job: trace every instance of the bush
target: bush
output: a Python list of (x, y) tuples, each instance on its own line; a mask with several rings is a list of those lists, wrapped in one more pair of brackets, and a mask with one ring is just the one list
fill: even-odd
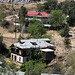
[(65, 73), (65, 69), (64, 71), (62, 67), (60, 64), (56, 63), (56, 65), (55, 63), (51, 69), (51, 72), (54, 74), (64, 74)]
[(8, 53), (8, 49), (7, 51), (5, 43), (3, 43), (3, 37), (0, 33), (0, 54), (3, 54), (4, 55)]
[(71, 51), (68, 55), (66, 63), (67, 63), (67, 75), (72, 74), (70, 75), (74, 75), (75, 73), (75, 51)]
[(11, 24), (8, 29), (10, 33), (11, 33), (15, 32), (15, 26), (14, 28)]
[(48, 2), (45, 2), (43, 6), (43, 9), (49, 13), (53, 10), (55, 10), (57, 5), (57, 0), (48, 0)]
[(65, 24), (67, 23), (66, 18), (67, 17), (63, 14), (62, 10), (53, 10), (55, 11), (51, 11), (50, 16), (50, 23), (52, 26), (53, 28), (54, 26), (54, 29), (58, 30), (62, 28), (64, 25)]
[(62, 32), (59, 34), (63, 37), (68, 37), (69, 35), (69, 25), (65, 25), (64, 29), (60, 31)]
[(6, 16), (6, 14), (2, 12), (0, 15), (0, 22), (2, 22)]
[(69, 1), (62, 2), (57, 5), (57, 9), (59, 9), (63, 11), (66, 15), (69, 15), (68, 20), (69, 25), (71, 26), (75, 26), (75, 1), (71, 1), (67, 0)]
[(70, 48), (70, 43), (71, 45), (70, 41), (71, 42), (69, 38), (65, 38), (65, 41), (64, 41), (66, 48)]
[(18, 40), (19, 43), (21, 39), (21, 35), (20, 33)]
[(51, 39), (53, 37), (50, 35), (43, 35), (42, 38), (46, 38)]
[[(25, 75), (29, 74), (30, 75), (40, 75), (43, 71), (44, 73), (48, 70), (44, 67), (46, 67), (46, 64), (41, 62), (42, 61), (31, 61), (33, 60), (26, 62), (25, 64), (21, 65), (20, 70), (24, 71), (25, 73)], [(29, 68), (29, 73), (28, 71)]]
[(7, 28), (11, 25), (10, 24), (8, 21), (4, 20), (3, 22), (2, 20), (1, 26), (5, 28)]

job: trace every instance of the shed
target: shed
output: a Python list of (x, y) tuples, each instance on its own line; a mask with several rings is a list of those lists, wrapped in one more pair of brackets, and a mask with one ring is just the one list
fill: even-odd
[(50, 61), (55, 58), (54, 50), (52, 49), (47, 49), (49, 48), (45, 49), (40, 49), (43, 53), (43, 60)]

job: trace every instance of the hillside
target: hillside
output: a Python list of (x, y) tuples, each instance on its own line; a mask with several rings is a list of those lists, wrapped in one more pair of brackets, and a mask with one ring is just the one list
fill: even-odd
[[(8, 12), (12, 11), (12, 5), (9, 3), (0, 3), (0, 7), (2, 10), (3, 8), (5, 12)], [(45, 2), (38, 2), (36, 3), (31, 3), (23, 5), (24, 6), (28, 9), (26, 10), (32, 10), (32, 11), (36, 10), (36, 5), (39, 3), (43, 4)], [(19, 10), (22, 5), (13, 5), (13, 7), (15, 10), (14, 14), (15, 13), (18, 13)], [(4, 6), (6, 8), (1, 7)]]

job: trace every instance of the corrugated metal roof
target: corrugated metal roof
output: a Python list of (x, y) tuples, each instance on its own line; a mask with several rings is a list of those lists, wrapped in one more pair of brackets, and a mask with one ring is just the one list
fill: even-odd
[[(14, 47), (15, 46), (22, 49), (29, 48), (42, 48), (49, 47), (49, 46), (53, 47), (55, 46), (51, 44), (46, 41), (50, 41), (50, 39), (30, 39), (28, 40), (21, 40), (20, 42), (16, 43), (14, 43)], [(36, 45), (33, 45), (33, 43), (36, 43)]]

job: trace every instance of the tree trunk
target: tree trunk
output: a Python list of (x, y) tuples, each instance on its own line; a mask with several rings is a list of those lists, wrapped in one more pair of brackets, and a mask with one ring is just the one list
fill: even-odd
[(26, 32), (26, 29), (25, 24), (21, 26), (22, 30), (21, 31), (21, 37), (25, 38), (24, 37), (24, 33)]

